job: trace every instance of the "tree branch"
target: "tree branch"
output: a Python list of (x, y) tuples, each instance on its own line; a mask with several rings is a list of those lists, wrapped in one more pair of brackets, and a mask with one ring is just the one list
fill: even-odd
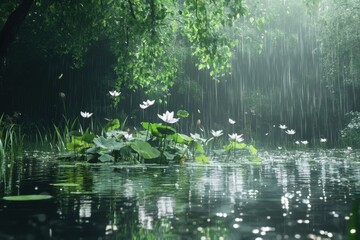
[(4, 58), (7, 51), (7, 50), (11, 44), (15, 39), (17, 33), (21, 25), (24, 20), (30, 9), (30, 8), (34, 2), (34, 0), (23, 0), (19, 6), (11, 13), (4, 25), (0, 33), (0, 58)]

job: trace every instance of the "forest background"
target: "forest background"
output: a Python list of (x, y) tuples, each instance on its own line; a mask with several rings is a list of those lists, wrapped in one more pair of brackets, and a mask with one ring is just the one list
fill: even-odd
[[(275, 134), (265, 135), (282, 123), (297, 131), (299, 139), (312, 139), (327, 138), (333, 144), (339, 144), (339, 136), (348, 132), (360, 134), (360, 117), (355, 111), (359, 110), (360, 56), (360, 10), (360, 0), (303, 0), (254, 1), (228, 0), (213, 1), (209, 0), (145, 0), (109, 1), (99, 0), (60, 1), (40, 0), (6, 0), (0, 2), (0, 111), (8, 114), (10, 118), (24, 124), (24, 128), (45, 127), (63, 121), (63, 114), (70, 118), (79, 117), (80, 111), (91, 111), (98, 122), (105, 122), (104, 118), (119, 116), (129, 116), (128, 126), (137, 126), (145, 117), (138, 104), (147, 99), (156, 99), (156, 107), (147, 112), (147, 118), (156, 119), (156, 114), (168, 110), (186, 109), (191, 115), (182, 126), (186, 132), (194, 132), (199, 119), (205, 128), (224, 129), (228, 118), (236, 119), (236, 131), (243, 133), (248, 140), (276, 142), (279, 136)], [(122, 93), (116, 102), (107, 91), (116, 89)], [(349, 125), (351, 118), (359, 121)]]

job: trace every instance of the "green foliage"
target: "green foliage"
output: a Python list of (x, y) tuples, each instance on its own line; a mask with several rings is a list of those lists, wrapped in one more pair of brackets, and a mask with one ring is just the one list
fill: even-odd
[(236, 149), (240, 150), (245, 149), (247, 145), (244, 143), (239, 143), (235, 141), (231, 141), (229, 144), (224, 146), (225, 150), (228, 151), (234, 150)]
[(153, 147), (148, 143), (144, 141), (140, 140), (134, 140), (134, 141), (130, 143), (130, 148), (131, 146), (132, 150), (139, 154), (142, 158), (147, 159), (152, 159), (160, 157), (161, 154), (160, 151)]
[(244, 143), (240, 143), (236, 141), (230, 141), (230, 143), (229, 144), (224, 146), (225, 151), (230, 155), (231, 152), (233, 152), (235, 157), (235, 151), (239, 151), (238, 150), (242, 151), (246, 150), (250, 155), (248, 158), (249, 160), (254, 161), (258, 161), (262, 160), (256, 157), (258, 151), (257, 150), (253, 145), (248, 145)]
[(2, 141), (0, 138), (0, 160), (1, 162), (5, 160), (5, 151), (4, 147), (2, 143)]
[(157, 137), (160, 138), (164, 137), (164, 135), (172, 135), (176, 133), (176, 130), (173, 128), (169, 126), (162, 125), (161, 123), (157, 123), (141, 122), (141, 124), (144, 128), (150, 132), (151, 136)]
[(177, 112), (177, 116), (182, 118), (186, 118), (190, 115), (189, 114), (186, 110), (178, 110)]
[(209, 156), (208, 158), (205, 154), (201, 153), (202, 154), (197, 154), (195, 157), (195, 161), (197, 162), (204, 163), (208, 163), (209, 161)]
[(360, 21), (360, 14), (359, 12), (360, 0), (343, 1), (321, 0), (319, 6), (319, 36), (321, 44), (321, 59), (323, 70), (323, 79), (331, 90), (335, 91), (343, 90), (343, 83), (348, 86), (360, 86), (360, 38), (358, 22)]
[(7, 196), (3, 197), (3, 200), (8, 201), (34, 201), (47, 200), (53, 198), (53, 196), (49, 195), (18, 195), (14, 196)]
[(192, 50), (192, 55), (199, 59), (198, 69), (210, 69), (210, 75), (215, 76), (223, 76), (230, 68), (230, 61), (232, 54), (232, 43), (225, 35), (223, 30), (227, 27), (232, 26), (233, 22), (246, 13), (246, 10), (243, 5), (242, 1), (201, 1), (187, 0), (189, 1), (184, 1), (182, 15), (184, 18), (183, 30), (188, 40), (190, 41)]
[(84, 153), (85, 150), (93, 146), (93, 141), (95, 137), (95, 135), (88, 132), (88, 130), (83, 134), (79, 133), (81, 132), (73, 131), (71, 133), (71, 138), (70, 142), (67, 142), (66, 146), (69, 151), (74, 151), (80, 153)]
[(120, 128), (120, 123), (119, 119), (113, 119), (113, 120), (109, 122), (104, 126), (104, 130), (108, 132), (109, 131), (115, 130)]
[[(32, 7), (22, 26), (22, 30), (17, 37), (17, 44), (23, 46), (31, 45), (36, 55), (51, 59), (60, 56), (70, 59), (74, 68), (78, 68), (84, 65), (83, 57), (93, 45), (100, 43), (105, 47), (111, 50), (116, 60), (114, 70), (117, 76), (117, 90), (124, 86), (133, 89), (142, 89), (149, 93), (165, 94), (173, 84), (177, 74), (182, 65), (181, 60), (183, 55), (192, 52), (199, 62), (199, 69), (205, 68), (210, 70), (212, 76), (219, 76), (228, 73), (233, 44), (223, 30), (231, 27), (235, 21), (245, 14), (246, 10), (242, 0), (222, 0), (214, 1), (210, 0), (162, 1), (158, 0), (146, 1), (109, 1), (87, 0), (73, 1), (69, 0), (61, 1), (42, 1), (38, 0)], [(20, 1), (6, 1), (0, 9), (0, 27), (4, 24), (10, 14), (18, 5)]]
[(3, 114), (0, 116), (0, 159), (13, 159), (18, 156), (22, 155), (23, 148), (24, 136), (21, 130), (21, 126), (16, 123), (16, 120), (18, 116), (15, 112), (13, 116), (11, 116)]
[(347, 114), (348, 122), (344, 128), (340, 131), (340, 139), (342, 144), (346, 146), (356, 147), (360, 147), (360, 112), (350, 112), (348, 113)]
[(250, 145), (248, 147), (249, 152), (254, 155), (256, 155), (258, 151), (257, 150), (254, 146)]
[(126, 145), (122, 142), (117, 141), (115, 138), (111, 137), (106, 137), (100, 136), (93, 139), (95, 140), (93, 141), (96, 147), (102, 150), (111, 151), (115, 150), (119, 150)]

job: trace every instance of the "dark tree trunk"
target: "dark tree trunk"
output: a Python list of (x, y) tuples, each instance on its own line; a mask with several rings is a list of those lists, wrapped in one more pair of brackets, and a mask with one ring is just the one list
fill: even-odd
[(0, 59), (4, 59), (6, 52), (10, 45), (15, 39), (17, 33), (20, 27), (20, 26), (24, 20), (30, 9), (30, 8), (34, 2), (34, 0), (23, 0), (19, 6), (11, 13), (4, 25), (0, 33)]

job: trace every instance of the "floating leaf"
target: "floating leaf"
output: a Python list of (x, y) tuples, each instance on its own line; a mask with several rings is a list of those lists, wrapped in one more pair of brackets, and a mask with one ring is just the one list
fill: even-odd
[(49, 195), (19, 195), (15, 196), (7, 196), (3, 197), (3, 200), (10, 201), (32, 201), (47, 200), (53, 198), (53, 196)]
[(78, 191), (74, 192), (70, 192), (70, 194), (77, 195), (92, 195), (96, 193), (92, 192), (85, 192)]

